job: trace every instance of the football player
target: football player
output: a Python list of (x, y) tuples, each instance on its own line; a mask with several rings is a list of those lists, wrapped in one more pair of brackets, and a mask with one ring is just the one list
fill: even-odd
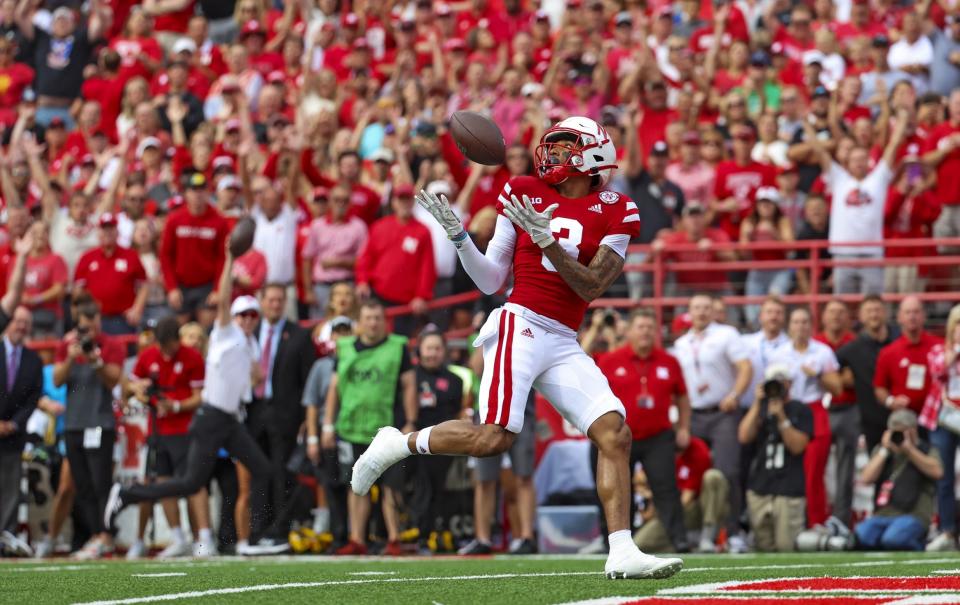
[(625, 410), (594, 362), (580, 347), (575, 336), (590, 302), (603, 294), (621, 273), (628, 242), (639, 233), (639, 214), (636, 204), (618, 193), (604, 189), (616, 167), (616, 150), (606, 129), (586, 117), (571, 117), (556, 124), (544, 134), (535, 153), (536, 177), (520, 176), (508, 181), (497, 200), (498, 219), (495, 232), (485, 254), (480, 253), (445, 199), (422, 191), (417, 200), (444, 227), (470, 277), (484, 294), (492, 294), (504, 287), (512, 270), (515, 282), (507, 303), (490, 314), (473, 345), (483, 348), (484, 368), (480, 390), (480, 425), (467, 420), (453, 420), (406, 435), (391, 427), (383, 427), (354, 467), (351, 484), (354, 491), (363, 495), (388, 467), (411, 454), (490, 456), (508, 450), (522, 427), (525, 403), (531, 387), (542, 393), (565, 418), (590, 438), (598, 449), (597, 488), (610, 532), (605, 574), (609, 578), (667, 578), (683, 568), (679, 558), (659, 558), (642, 553), (632, 541), (629, 518), (631, 481), (628, 463), (632, 434), (624, 422)]

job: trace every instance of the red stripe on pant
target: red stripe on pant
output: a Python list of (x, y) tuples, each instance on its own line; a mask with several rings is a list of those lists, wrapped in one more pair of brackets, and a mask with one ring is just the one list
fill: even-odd
[(808, 442), (804, 455), (803, 465), (805, 476), (805, 482), (807, 517), (808, 527), (824, 523), (829, 515), (825, 483), (825, 473), (831, 445), (831, 435), (829, 414), (820, 401), (808, 404), (813, 416), (813, 438)]
[(504, 394), (501, 418), (499, 425), (505, 428), (509, 422), (512, 397), (512, 343), (514, 330), (515, 314), (509, 314), (506, 340), (504, 355)]
[(490, 388), (488, 395), (488, 411), (484, 423), (487, 424), (495, 424), (499, 407), (499, 397), (498, 399), (500, 369), (502, 352), (505, 344), (505, 334), (507, 318), (507, 312), (502, 310), (499, 322), (498, 343), (492, 371), (493, 375)]

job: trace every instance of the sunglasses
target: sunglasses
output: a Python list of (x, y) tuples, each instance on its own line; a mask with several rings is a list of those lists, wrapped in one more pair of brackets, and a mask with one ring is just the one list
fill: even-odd
[(810, 21), (804, 20), (798, 20), (796, 21), (792, 21), (791, 24), (800, 27), (810, 26)]
[(255, 311), (245, 311), (237, 315), (240, 317), (246, 319), (255, 319), (259, 318), (259, 313)]
[(146, 201), (146, 197), (140, 196), (128, 196), (126, 199), (131, 202), (136, 203), (142, 203)]
[(734, 140), (745, 142), (748, 142), (753, 141), (753, 136), (748, 134), (738, 134), (738, 135), (733, 136)]

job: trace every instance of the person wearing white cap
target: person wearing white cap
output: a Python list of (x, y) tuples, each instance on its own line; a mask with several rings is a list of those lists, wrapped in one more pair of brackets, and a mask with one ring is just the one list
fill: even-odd
[(755, 400), (739, 424), (737, 437), (742, 445), (756, 444), (747, 479), (747, 506), (757, 551), (793, 551), (796, 537), (804, 528), (804, 452), (813, 435), (813, 415), (808, 407), (790, 397), (791, 385), (791, 367), (781, 364), (772, 364), (767, 367), (763, 382), (758, 385)]
[[(743, 221), (740, 228), (740, 243), (767, 242), (791, 242), (795, 240), (793, 228), (790, 220), (782, 211), (780, 206), (782, 199), (776, 187), (764, 186), (757, 190), (753, 211)], [(782, 296), (789, 292), (792, 282), (793, 272), (789, 269), (751, 269), (747, 275), (745, 290), (747, 296)], [(752, 258), (759, 261), (782, 260), (786, 258), (786, 250), (753, 250)], [(759, 313), (759, 304), (746, 305), (745, 312), (747, 321), (750, 326), (756, 325)]]
[[(233, 257), (226, 245), (226, 257), (220, 277), (216, 318), (209, 342), (201, 406), (195, 413), (191, 428), (185, 473), (171, 480), (149, 485), (135, 484), (124, 490), (119, 482), (113, 485), (104, 512), (104, 526), (113, 530), (118, 513), (129, 504), (173, 497), (184, 497), (194, 493), (207, 483), (214, 469), (219, 449), (224, 448), (250, 471), (253, 490), (265, 490), (271, 469), (269, 461), (239, 419), (242, 404), (251, 399), (253, 384), (263, 378), (257, 374), (259, 349), (253, 333), (260, 317), (260, 304), (253, 296), (240, 296), (231, 303)], [(238, 554), (261, 554), (243, 541), (238, 544)], [(243, 535), (243, 531), (238, 526), (238, 534)]]

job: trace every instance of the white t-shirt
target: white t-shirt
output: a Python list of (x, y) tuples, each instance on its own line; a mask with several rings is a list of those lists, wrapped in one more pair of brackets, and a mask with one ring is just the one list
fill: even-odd
[(933, 61), (933, 47), (931, 41), (927, 36), (922, 35), (912, 44), (904, 37), (890, 47), (887, 58), (889, 66), (892, 70), (897, 70), (905, 66), (918, 65), (929, 67)]
[(254, 208), (251, 214), (256, 224), (256, 229), (253, 247), (264, 255), (267, 263), (266, 283), (292, 284), (295, 278), (295, 258), (297, 227), (297, 216), (295, 211), (288, 206), (284, 204), (279, 214), (271, 220), (266, 217), (258, 207)]
[(238, 415), (242, 402), (251, 400), (251, 386), (250, 375), (252, 364), (256, 363), (259, 357), (259, 348), (255, 338), (247, 337), (239, 327), (231, 321), (229, 325), (224, 327), (216, 323), (211, 333), (207, 352), (205, 381), (202, 393), (203, 402), (232, 415)]
[[(787, 342), (774, 352), (769, 364), (783, 365), (789, 368), (791, 380), (790, 398), (807, 404), (821, 401), (827, 392), (822, 386), (819, 378), (823, 373), (837, 371), (839, 366), (836, 356), (830, 347), (820, 342), (811, 340), (806, 349), (802, 352), (797, 351), (792, 342)], [(804, 366), (815, 371), (815, 376), (808, 376), (803, 370)]]
[(717, 406), (723, 398), (729, 394), (735, 385), (737, 372), (735, 364), (740, 361), (749, 359), (747, 351), (743, 345), (739, 332), (733, 327), (712, 322), (702, 333), (696, 334), (692, 329), (682, 336), (675, 342), (671, 352), (680, 362), (692, 408), (697, 409)]
[(99, 245), (96, 221), (98, 216), (93, 216), (83, 225), (78, 225), (69, 217), (66, 207), (55, 213), (51, 222), (49, 239), (51, 250), (62, 257), (68, 267), (68, 278), (72, 285), (75, 269), (80, 257), (89, 250)]
[(742, 345), (747, 353), (753, 369), (753, 373), (750, 386), (740, 399), (740, 407), (749, 407), (754, 402), (756, 386), (763, 381), (765, 371), (773, 355), (778, 348), (789, 342), (787, 335), (782, 332), (773, 339), (768, 339), (762, 330), (757, 332), (741, 336)]
[(861, 181), (856, 180), (843, 168), (835, 162), (831, 163), (830, 171), (824, 175), (825, 184), (833, 192), (832, 198), (829, 231), (830, 251), (833, 255), (842, 254), (878, 257), (883, 255), (883, 246), (865, 247), (849, 247), (837, 246), (838, 243), (860, 241), (883, 241), (883, 220), (885, 204), (888, 188), (894, 176), (886, 162), (882, 161)]

